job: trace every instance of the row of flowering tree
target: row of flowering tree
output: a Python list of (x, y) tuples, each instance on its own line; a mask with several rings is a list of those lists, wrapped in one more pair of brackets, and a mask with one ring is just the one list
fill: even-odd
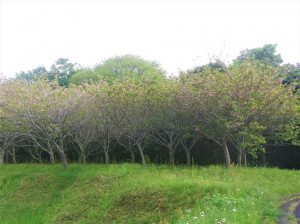
[(283, 133), (290, 133), (286, 136), (286, 140), (292, 140), (298, 133), (297, 127), (299, 116), (297, 110), (299, 103), (297, 96), (292, 93), (292, 86), (286, 86), (282, 85), (282, 80), (276, 78), (276, 69), (259, 65), (247, 63), (240, 64), (242, 65), (232, 67), (224, 72), (214, 72), (207, 70), (200, 79), (196, 79), (190, 84), (198, 95), (199, 100), (198, 104), (201, 118), (199, 120), (199, 130), (205, 136), (213, 140), (223, 148), (226, 163), (226, 167), (230, 165), (230, 157), (227, 146), (230, 141), (236, 148), (240, 158), (241, 154), (244, 153), (249, 145), (253, 150), (265, 142), (267, 131), (273, 136), (278, 136), (278, 132)]
[(145, 140), (149, 138), (158, 144), (162, 145), (169, 154), (170, 165), (175, 165), (175, 153), (180, 147), (186, 152), (187, 164), (191, 164), (191, 150), (200, 138), (207, 138), (217, 143), (223, 151), (227, 168), (232, 164), (228, 148), (229, 143), (236, 148), (240, 165), (242, 156), (261, 148), (270, 137), (274, 140), (293, 141), (299, 137), (297, 126), (299, 122), (299, 101), (291, 86), (284, 86), (281, 80), (276, 78), (276, 69), (246, 62), (221, 71), (209, 68), (196, 75), (186, 78), (183, 73), (177, 80), (152, 78), (146, 79), (109, 83), (101, 82), (77, 86), (61, 87), (56, 81), (51, 82), (41, 79), (32, 83), (21, 81), (6, 81), (1, 84), (0, 97), (0, 111), (1, 115), (0, 132), (0, 164), (3, 163), (4, 151), (17, 146), (26, 150), (33, 156), (40, 157), (42, 152), (46, 152), (49, 156), (50, 163), (54, 163), (54, 153), (58, 154), (64, 167), (67, 167), (66, 151), (71, 149), (76, 151), (81, 162), (85, 163), (88, 156), (92, 155), (95, 150), (101, 149), (105, 156), (105, 163), (110, 164), (109, 154), (112, 142), (117, 142), (130, 152), (132, 161), (135, 161), (134, 150), (138, 150), (144, 167), (146, 163), (144, 151)]

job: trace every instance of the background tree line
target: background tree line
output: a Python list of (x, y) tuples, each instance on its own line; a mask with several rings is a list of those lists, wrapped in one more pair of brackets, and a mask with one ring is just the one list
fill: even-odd
[[(165, 72), (157, 62), (147, 61), (137, 56), (130, 55), (120, 56), (108, 59), (93, 68), (83, 68), (62, 58), (55, 62), (49, 72), (42, 66), (27, 72), (20, 72), (14, 80), (6, 80), (1, 83), (0, 102), (1, 121), (0, 126), (0, 163), (34, 160), (41, 162), (48, 161), (53, 164), (59, 158), (66, 169), (68, 161), (95, 162), (102, 160), (108, 165), (112, 158), (118, 161), (126, 161), (129, 157), (132, 162), (141, 161), (144, 167), (148, 161), (167, 162), (173, 166), (176, 162), (197, 163), (225, 162), (228, 168), (232, 162), (232, 155), (235, 155), (234, 163), (247, 165), (247, 155), (252, 154), (252, 159), (261, 153), (264, 164), (267, 146), (294, 147), (297, 154), (291, 161), (299, 156), (299, 100), (297, 92), (300, 78), (300, 65), (280, 65), (282, 61), (281, 56), (275, 54), (276, 45), (267, 45), (263, 47), (245, 51), (229, 66), (218, 60), (182, 73), (176, 78), (166, 77)], [(273, 158), (272, 164), (277, 164), (276, 159)]]

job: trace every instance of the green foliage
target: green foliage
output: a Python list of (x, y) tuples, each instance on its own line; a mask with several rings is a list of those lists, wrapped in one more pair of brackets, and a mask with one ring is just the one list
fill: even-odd
[(22, 71), (21, 72), (16, 74), (16, 80), (24, 80), (30, 83), (32, 83), (38, 79), (42, 78), (47, 76), (48, 72), (46, 68), (42, 66), (41, 66), (29, 71), (26, 72)]
[(70, 77), (69, 82), (70, 84), (81, 85), (85, 83), (93, 84), (91, 83), (97, 83), (100, 79), (99, 75), (95, 74), (92, 69), (86, 68), (84, 69), (77, 70), (75, 74)]
[(237, 57), (234, 61), (234, 65), (244, 61), (249, 61), (261, 63), (265, 65), (270, 65), (276, 67), (280, 66), (280, 65), (283, 61), (280, 54), (275, 54), (276, 52), (276, 48), (277, 44), (267, 44), (260, 48), (248, 49), (247, 49), (241, 52), (241, 55)]
[(76, 70), (76, 64), (69, 62), (69, 59), (65, 58), (60, 58), (55, 62), (56, 63), (52, 65), (47, 77), (51, 81), (57, 79), (58, 82), (60, 86), (68, 86), (69, 82), (69, 79), (75, 74)]
[(13, 81), (2, 81), (0, 92), (0, 114), (1, 118), (0, 129), (2, 134), (10, 133), (22, 138), (25, 142), (50, 153), (49, 148), (53, 148), (63, 158), (64, 151), (69, 149), (85, 161), (87, 154), (97, 150), (90, 150), (91, 145), (98, 145), (103, 149), (107, 163), (109, 163), (110, 146), (122, 138), (125, 142), (131, 141), (133, 147), (138, 148), (144, 165), (146, 160), (144, 154), (144, 143), (149, 140), (164, 146), (169, 151), (170, 163), (175, 164), (174, 154), (177, 149), (184, 149), (187, 155), (187, 161), (190, 161), (190, 151), (201, 136), (215, 142), (224, 150), (227, 167), (231, 165), (227, 143), (231, 142), (238, 151), (255, 154), (258, 150), (263, 151), (265, 143), (280, 144), (299, 144), (299, 99), (292, 82), (288, 84), (282, 84), (283, 79), (288, 80), (289, 76), (296, 80), (298, 75), (298, 66), (287, 65), (282, 67), (275, 67), (275, 62), (279, 63), (280, 55), (275, 55), (276, 45), (265, 45), (264, 47), (250, 50), (240, 56), (233, 65), (226, 65), (220, 61), (212, 62), (181, 75), (179, 80), (166, 79), (164, 72), (156, 62), (145, 60), (137, 56), (127, 55), (110, 58), (92, 69), (84, 68), (76, 71), (76, 65), (63, 58), (58, 59), (44, 78), (45, 68), (41, 67), (20, 75)]
[(200, 76), (204, 74), (207, 70), (211, 71), (215, 71), (223, 73), (227, 72), (226, 71), (227, 67), (223, 62), (219, 60), (214, 60), (216, 61), (211, 61), (211, 62), (205, 65), (199, 66), (197, 66), (190, 70), (188, 70), (184, 73), (181, 73), (180, 75), (180, 79), (183, 80), (187, 78), (190, 78), (194, 76), (200, 75)]
[(280, 145), (281, 144), (291, 144), (300, 146), (300, 138), (299, 121), (295, 121), (297, 122), (291, 122), (287, 124), (283, 124), (279, 125), (276, 127), (274, 135), (271, 137), (270, 137), (275, 143), (276, 144)]
[(32, 83), (40, 79), (45, 78), (51, 81), (57, 80), (60, 86), (68, 86), (69, 82), (69, 80), (75, 73), (77, 69), (76, 66), (78, 64), (74, 64), (68, 61), (70, 60), (66, 58), (59, 58), (51, 67), (49, 72), (43, 65), (32, 70), (26, 72), (22, 71), (21, 72), (16, 74), (16, 76), (15, 80), (24, 80), (30, 83)]
[[(198, 125), (197, 129), (206, 136), (221, 145), (229, 141), (233, 143), (237, 149), (241, 151), (246, 149), (254, 154), (258, 149), (263, 150), (263, 145), (265, 142), (265, 137), (262, 130), (267, 129), (273, 131), (271, 135), (280, 138), (279, 135), (275, 135), (275, 129), (281, 124), (289, 124), (297, 119), (296, 112), (297, 98), (293, 94), (293, 90), (292, 86), (286, 87), (282, 84), (282, 80), (276, 78), (276, 73), (278, 73), (278, 69), (271, 66), (244, 61), (226, 68), (226, 72), (215, 70), (207, 69), (199, 75), (186, 80), (184, 84), (192, 88), (193, 92), (191, 98), (188, 102), (194, 102), (189, 110), (197, 108), (199, 118), (196, 124)], [(291, 139), (295, 139), (295, 135), (290, 135)], [(252, 127), (255, 123), (256, 128)], [(259, 126), (260, 131), (256, 130)]]
[(97, 65), (94, 69), (95, 75), (103, 78), (103, 80), (111, 84), (112, 82), (117, 81), (127, 81), (132, 79), (135, 80), (139, 80), (148, 81), (154, 79), (160, 79), (164, 78), (165, 73), (158, 63), (153, 61), (147, 61), (138, 56), (130, 55), (126, 55), (122, 56), (117, 56), (106, 60), (101, 64)]
[(285, 85), (285, 83), (289, 85), (295, 85), (296, 89), (296, 90), (300, 88), (300, 63), (295, 64), (297, 65), (287, 64), (282, 66), (281, 69), (282, 71), (278, 74), (283, 76), (283, 82)]
[(165, 72), (156, 61), (149, 61), (145, 60), (138, 56), (130, 55), (123, 55), (110, 58), (104, 61), (96, 66), (92, 69), (82, 69), (77, 71), (70, 79), (70, 83), (78, 85), (81, 85), (85, 83), (95, 83), (100, 81), (104, 81), (110, 84), (110, 85), (114, 82), (120, 82), (133, 80), (147, 82), (147, 83), (156, 82), (153, 80), (158, 80), (165, 79)]

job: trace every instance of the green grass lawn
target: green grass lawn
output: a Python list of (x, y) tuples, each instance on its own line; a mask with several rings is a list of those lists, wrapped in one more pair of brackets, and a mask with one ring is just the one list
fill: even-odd
[(113, 164), (108, 166), (92, 164), (88, 165), (71, 164), (65, 171), (60, 164), (54, 165), (23, 164), (21, 165), (5, 165), (0, 167), (0, 223), (138, 223), (168, 223), (172, 224), (187, 223), (269, 223), (276, 223), (279, 214), (278, 205), (283, 202), (279, 198), (284, 195), (300, 192), (300, 171), (272, 169), (268, 168), (239, 168), (233, 167), (229, 169), (220, 166), (200, 167), (171, 167), (163, 165), (149, 165), (145, 168), (137, 164)]

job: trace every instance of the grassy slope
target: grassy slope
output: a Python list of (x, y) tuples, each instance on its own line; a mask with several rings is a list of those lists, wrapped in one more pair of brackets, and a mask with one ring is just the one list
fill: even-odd
[(277, 199), (284, 195), (300, 192), (300, 171), (259, 168), (236, 168), (226, 169), (220, 166), (202, 167), (180, 167), (172, 168), (165, 166), (160, 166), (149, 165), (146, 169), (137, 164), (101, 165), (70, 165), (69, 170), (63, 170), (61, 165), (43, 165), (26, 164), (22, 165), (7, 165), (0, 167), (0, 223), (137, 223), (216, 223), (225, 219), (227, 223), (276, 223), (277, 216), (280, 214), (277, 208), (281, 201)]

